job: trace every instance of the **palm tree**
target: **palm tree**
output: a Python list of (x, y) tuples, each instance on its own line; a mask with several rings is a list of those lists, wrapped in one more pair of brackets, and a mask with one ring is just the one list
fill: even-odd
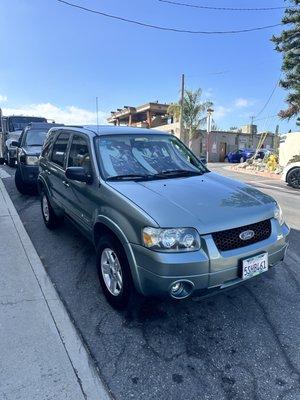
[(173, 122), (179, 122), (180, 120), (181, 108), (179, 103), (171, 103), (168, 108), (167, 113), (173, 117)]
[[(184, 95), (183, 110), (183, 123), (184, 127), (187, 131), (188, 135), (184, 135), (184, 143), (190, 144), (191, 140), (195, 137), (196, 131), (205, 126), (207, 119), (206, 113), (207, 109), (213, 106), (213, 103), (210, 101), (201, 102), (202, 91), (200, 88), (194, 91), (192, 90), (186, 90)], [(169, 106), (168, 113), (173, 116), (175, 122), (179, 122), (181, 109), (180, 104), (176, 103), (173, 103)]]
[(210, 101), (201, 102), (202, 91), (200, 88), (194, 91), (190, 90), (186, 90), (185, 92), (183, 108), (183, 122), (185, 127), (188, 131), (188, 143), (193, 139), (195, 135), (197, 130), (206, 125), (207, 119), (206, 113), (207, 109), (213, 106), (213, 103)]

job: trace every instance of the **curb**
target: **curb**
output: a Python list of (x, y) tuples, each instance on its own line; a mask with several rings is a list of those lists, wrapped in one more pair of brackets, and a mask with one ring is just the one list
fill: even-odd
[(250, 170), (246, 170), (242, 168), (237, 168), (230, 166), (226, 166), (225, 169), (230, 170), (234, 172), (247, 174), (251, 175), (260, 176), (267, 178), (270, 178), (276, 180), (281, 180), (281, 175), (278, 175), (273, 173), (256, 171)]
[(111, 400), (112, 398), (102, 382), (92, 359), (70, 318), (51, 281), (31, 241), (11, 200), (1, 178), (0, 179), (0, 189), (9, 212), (14, 224), (21, 243), (38, 284), (48, 308), (58, 334), (66, 352), (81, 389), (86, 400)]

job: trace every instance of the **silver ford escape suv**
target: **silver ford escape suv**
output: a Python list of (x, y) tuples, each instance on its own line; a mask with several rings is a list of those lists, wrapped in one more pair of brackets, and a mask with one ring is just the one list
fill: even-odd
[(70, 219), (95, 246), (97, 254), (97, 268), (103, 292), (110, 304), (119, 309), (126, 307), (131, 296), (137, 292), (145, 296), (171, 296), (174, 300), (231, 287), (263, 273), (284, 259), (288, 243), (289, 227), (285, 224), (280, 207), (273, 198), (243, 183), (210, 172), (184, 144), (173, 135), (155, 130), (120, 127), (101, 126), (97, 127), (55, 127), (50, 130), (44, 144), (39, 164), (38, 184), (41, 194), (41, 208), (44, 221), (49, 230), (57, 227), (64, 216)]

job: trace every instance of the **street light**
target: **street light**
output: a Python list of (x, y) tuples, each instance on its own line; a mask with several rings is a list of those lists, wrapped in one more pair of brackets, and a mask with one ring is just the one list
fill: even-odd
[(208, 163), (209, 161), (209, 153), (210, 137), (212, 121), (212, 115), (214, 111), (213, 109), (209, 107), (207, 110), (207, 130), (206, 147), (206, 157)]

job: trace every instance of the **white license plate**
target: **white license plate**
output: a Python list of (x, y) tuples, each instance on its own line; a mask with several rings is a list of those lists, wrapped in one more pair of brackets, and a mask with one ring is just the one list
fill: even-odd
[(248, 279), (267, 271), (268, 269), (268, 253), (264, 253), (247, 259), (244, 259), (242, 265), (242, 279)]

